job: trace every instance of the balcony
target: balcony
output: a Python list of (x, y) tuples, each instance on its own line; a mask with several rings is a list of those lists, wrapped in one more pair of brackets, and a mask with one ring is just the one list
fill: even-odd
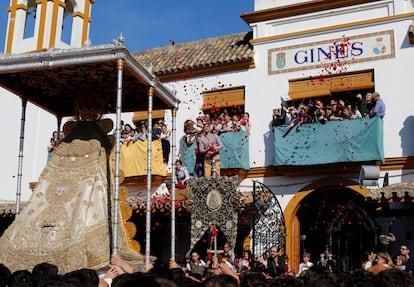
[[(249, 170), (249, 134), (243, 131), (237, 132), (228, 132), (220, 134), (220, 138), (224, 146), (220, 151), (221, 165), (221, 169), (240, 169)], [(147, 175), (147, 141), (138, 141), (128, 145), (122, 144), (120, 152), (120, 168), (126, 178), (130, 178), (141, 177)], [(159, 176), (163, 177), (167, 176), (167, 169), (162, 157), (162, 146), (160, 140), (154, 140), (152, 143), (152, 161), (151, 174), (154, 176)], [(187, 166), (190, 173), (194, 173), (196, 159), (195, 148), (195, 142), (191, 145), (181, 145), (182, 149), (181, 151), (183, 163)]]
[[(219, 135), (222, 142), (224, 146), (220, 151), (220, 165), (221, 169), (240, 169), (249, 170), (250, 166), (249, 165), (249, 133), (248, 133), (241, 130), (237, 132), (226, 132)], [(195, 151), (196, 143), (191, 144), (193, 145), (181, 144), (181, 151), (183, 163), (186, 165), (190, 173), (195, 173), (194, 169), (196, 162), (196, 156)]]
[(307, 124), (302, 125), (298, 131), (295, 126), (290, 132), (286, 134), (286, 126), (279, 126), (274, 128), (274, 166), (302, 166), (346, 162), (357, 162), (379, 160), (384, 161), (383, 134), (383, 120), (378, 117), (338, 121), (330, 121), (323, 125), (319, 123)]

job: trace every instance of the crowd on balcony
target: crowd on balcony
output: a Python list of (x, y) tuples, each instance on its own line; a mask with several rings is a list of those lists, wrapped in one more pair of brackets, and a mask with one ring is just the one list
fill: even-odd
[(302, 124), (317, 123), (324, 124), (329, 121), (338, 121), (349, 120), (364, 117), (371, 117), (378, 116), (382, 118), (385, 116), (386, 107), (378, 92), (367, 92), (363, 98), (361, 94), (358, 94), (354, 97), (350, 97), (345, 100), (341, 98), (311, 99), (301, 102), (297, 107), (293, 104), (289, 105), (286, 102), (282, 103), (282, 107), (273, 110), (273, 116), (272, 127), (286, 125), (286, 130), (289, 131), (294, 127), (299, 130)]
[(235, 112), (231, 113), (224, 109), (221, 113), (206, 113), (196, 118), (196, 121), (189, 119), (184, 122), (184, 136), (181, 142), (181, 144), (187, 147), (195, 146), (194, 150), (196, 159), (193, 176), (198, 177), (220, 176), (220, 150), (222, 150), (224, 146), (220, 136), (226, 133), (238, 133), (240, 130), (250, 134), (251, 124), (248, 112), (239, 113)]
[(171, 142), (171, 132), (168, 128), (166, 124), (161, 120), (154, 120), (152, 128), (152, 132), (149, 132), (148, 125), (148, 121), (142, 121), (138, 123), (136, 127), (134, 127), (130, 124), (124, 124), (121, 121), (121, 143), (128, 145), (137, 141), (143, 141), (147, 140), (150, 133), (152, 140), (160, 140), (162, 145), (163, 158), (163, 162), (167, 164), (169, 158), (171, 147), (170, 140)]
[[(176, 174), (183, 175), (182, 169), (187, 168), (191, 176), (200, 177), (220, 176), (220, 151), (224, 150), (229, 153), (234, 149), (226, 145), (226, 140), (223, 145), (221, 137), (225, 134), (233, 135), (240, 134), (239, 138), (245, 133), (249, 133), (251, 129), (251, 123), (249, 119), (249, 113), (240, 111), (240, 108), (230, 108), (220, 110), (220, 113), (206, 113), (201, 116), (197, 117), (195, 121), (189, 119), (184, 122), (184, 135), (180, 144), (184, 144), (188, 147), (193, 147), (187, 151), (193, 154), (195, 164), (192, 159), (191, 162), (185, 160), (181, 150), (179, 156), (181, 164), (178, 165)], [(152, 131), (149, 130), (148, 121), (143, 121), (133, 124), (121, 122), (120, 142), (123, 146), (128, 147), (133, 144), (138, 143), (141, 147), (147, 139), (151, 136), (152, 141), (159, 141), (161, 148), (156, 150), (162, 150), (162, 161), (164, 164), (163, 170), (169, 164), (171, 149), (171, 133), (164, 121), (158, 119), (153, 121), (152, 127)], [(57, 132), (53, 132), (50, 142), (47, 148), (48, 152), (48, 158), (50, 158), (57, 146), (58, 141)], [(232, 136), (232, 141), (237, 142), (237, 146), (243, 146), (246, 140), (236, 140)], [(228, 167), (228, 163), (235, 155), (226, 155), (225, 159)], [(179, 188), (185, 188), (185, 184), (178, 184)], [(244, 159), (249, 157), (242, 152)], [(64, 136), (62, 131), (61, 138)], [(237, 168), (237, 162), (234, 167)], [(115, 130), (112, 134), (114, 137)], [(135, 170), (131, 173), (135, 174)]]

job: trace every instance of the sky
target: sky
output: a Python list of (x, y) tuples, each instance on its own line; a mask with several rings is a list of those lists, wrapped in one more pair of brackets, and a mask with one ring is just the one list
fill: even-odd
[[(210, 0), (206, 1), (182, 0), (97, 0), (92, 6), (92, 21), (90, 29), (90, 38), (93, 45), (112, 43), (112, 39), (116, 39), (122, 34), (125, 39), (125, 44), (128, 49), (133, 52), (157, 47), (170, 45), (172, 41), (179, 43), (224, 35), (241, 32), (250, 31), (250, 27), (239, 17), (241, 13), (254, 11), (254, 0)], [(4, 48), (8, 14), (7, 9), (11, 0), (0, 0), (0, 52), (4, 52)]]

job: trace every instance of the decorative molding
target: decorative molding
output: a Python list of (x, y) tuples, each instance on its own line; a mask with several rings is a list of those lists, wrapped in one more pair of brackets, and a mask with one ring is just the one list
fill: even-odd
[(164, 73), (166, 74), (159, 73), (155, 73), (161, 82), (164, 82), (187, 79), (197, 77), (209, 75), (220, 74), (231, 71), (235, 71), (252, 69), (255, 67), (254, 60), (249, 60), (249, 61), (226, 64), (214, 67), (198, 68), (193, 70), (173, 72), (174, 73)]
[(324, 0), (316, 0), (303, 3), (295, 4), (274, 8), (256, 11), (255, 12), (243, 13), (239, 16), (248, 24), (271, 20), (279, 19), (301, 15), (306, 14), (347, 7), (355, 5), (359, 5), (373, 2), (377, 2), (379, 0), (344, 0), (340, 1)]
[(303, 37), (304, 35), (308, 35), (320, 33), (328, 31), (336, 30), (341, 29), (345, 29), (358, 26), (366, 26), (388, 21), (393, 21), (397, 19), (408, 18), (414, 16), (414, 13), (409, 13), (396, 15), (365, 20), (335, 25), (327, 26), (319, 28), (316, 28), (283, 34), (258, 38), (250, 40), (251, 44), (274, 41), (279, 39), (296, 38)]

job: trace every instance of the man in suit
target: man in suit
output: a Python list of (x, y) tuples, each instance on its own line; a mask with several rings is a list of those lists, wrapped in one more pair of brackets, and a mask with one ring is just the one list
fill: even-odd
[(410, 247), (407, 243), (403, 243), (400, 247), (400, 254), (405, 256), (407, 259), (406, 265), (406, 269), (405, 270), (409, 272), (413, 275), (414, 275), (414, 259), (411, 255), (410, 257)]

